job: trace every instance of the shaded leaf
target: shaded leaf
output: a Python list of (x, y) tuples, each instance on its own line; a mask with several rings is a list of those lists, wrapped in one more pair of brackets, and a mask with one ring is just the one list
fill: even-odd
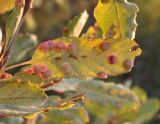
[[(113, 83), (105, 83), (101, 81), (97, 81), (95, 80), (93, 81), (85, 81), (81, 83), (80, 84), (78, 90), (78, 91), (82, 92), (86, 92), (86, 99), (85, 105), (88, 111), (96, 118), (94, 123), (108, 123), (115, 117), (118, 119), (120, 118), (119, 117), (123, 115), (124, 116), (129, 113), (131, 112), (133, 113), (137, 111), (140, 105), (140, 103), (136, 95), (130, 90), (126, 88), (121, 85), (117, 85)], [(118, 120), (119, 123), (122, 121), (120, 120)], [(123, 122), (125, 122), (124, 120)]]
[(35, 84), (28, 83), (22, 82), (18, 82), (15, 80), (8, 80), (4, 81), (1, 81), (0, 84), (0, 93), (1, 91), (0, 98), (0, 113), (4, 113), (3, 114), (8, 116), (9, 115), (23, 115), (35, 112), (36, 111), (38, 107), (42, 106), (46, 99), (46, 96), (42, 90)]
[(30, 58), (28, 57), (30, 56), (31, 58), (31, 54), (36, 47), (38, 43), (37, 38), (35, 35), (31, 34), (26, 34), (24, 35), (20, 34), (16, 39), (13, 45), (13, 49), (10, 55), (11, 56), (9, 60), (7, 65), (11, 65), (25, 61)]
[(160, 109), (160, 105), (158, 100), (156, 99), (151, 99), (149, 100), (141, 106), (139, 110), (138, 111), (138, 112), (130, 114), (127, 115), (122, 118), (127, 118), (128, 120), (129, 121), (133, 123), (134, 124), (141, 124), (146, 122), (152, 119), (159, 110)]
[(71, 36), (79, 37), (79, 36), (81, 33), (88, 19), (88, 15), (87, 11), (84, 11), (84, 12), (80, 14), (80, 15), (73, 18), (73, 20), (69, 21), (67, 28), (66, 32), (65, 30), (64, 32), (64, 36), (68, 37)]
[(53, 85), (53, 86), (48, 87), (44, 90), (50, 90), (63, 92), (70, 91), (76, 91), (78, 84), (82, 81), (78, 79), (64, 79), (64, 80), (58, 83)]
[(94, 14), (95, 17), (98, 24), (102, 30), (103, 31), (103, 35), (107, 38), (113, 37), (115, 38), (126, 37), (133, 40), (135, 36), (135, 32), (137, 24), (135, 20), (137, 11), (138, 11), (138, 7), (134, 4), (129, 2), (126, 0), (106, 0), (108, 1), (103, 0), (99, 0), (99, 2), (95, 9)]
[(4, 40), (3, 47), (2, 49), (1, 56), (0, 56), (2, 60), (1, 61), (1, 66), (4, 66), (8, 60), (9, 59), (9, 55), (11, 51), (11, 49), (13, 45), (12, 45), (18, 33), (23, 21), (25, 16), (30, 9), (31, 8), (32, 0), (19, 0), (21, 1), (16, 0), (14, 1), (15, 3), (15, 7), (12, 12), (9, 16), (5, 24), (5, 28), (3, 32), (4, 32), (3, 38)]
[(86, 110), (82, 107), (77, 107), (79, 108), (74, 108), (62, 111), (57, 110), (50, 112), (44, 115), (46, 116), (42, 122), (42, 123), (47, 124), (54, 124), (52, 123), (57, 124), (87, 124), (85, 123), (89, 122), (89, 118)]

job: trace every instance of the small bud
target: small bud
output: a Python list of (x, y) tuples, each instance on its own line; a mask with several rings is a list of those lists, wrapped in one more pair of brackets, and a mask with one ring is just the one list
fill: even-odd
[(5, 73), (3, 73), (0, 75), (0, 79), (8, 79), (9, 78), (9, 74)]
[(67, 47), (67, 52), (72, 55), (75, 56), (77, 52), (77, 48), (75, 44), (69, 44)]
[(47, 40), (49, 47), (49, 49), (52, 50), (55, 48), (55, 43), (53, 41), (49, 40), (48, 42)]
[(110, 64), (115, 64), (117, 61), (117, 57), (114, 55), (112, 55), (108, 57), (108, 60)]
[(61, 66), (61, 71), (65, 74), (66, 74), (70, 73), (71, 69), (72, 69), (70, 64), (68, 63), (63, 63)]
[(110, 45), (110, 44), (105, 41), (103, 41), (99, 46), (99, 48), (103, 51), (105, 51), (109, 49)]
[(23, 0), (15, 0), (15, 6), (19, 8), (24, 6), (24, 4)]
[(46, 70), (46, 71), (41, 73), (41, 77), (44, 79), (50, 79), (52, 75), (52, 74), (50, 70)]
[(132, 68), (134, 65), (133, 61), (132, 61), (128, 59), (126, 60), (125, 60), (123, 64), (124, 68), (128, 70), (132, 69)]
[(104, 72), (99, 72), (97, 75), (98, 78), (104, 79), (108, 78), (108, 75)]
[(44, 52), (49, 50), (49, 46), (48, 42), (42, 42), (38, 47), (39, 50)]
[(65, 44), (61, 42), (58, 42), (55, 46), (55, 47), (57, 51), (61, 51), (65, 50)]

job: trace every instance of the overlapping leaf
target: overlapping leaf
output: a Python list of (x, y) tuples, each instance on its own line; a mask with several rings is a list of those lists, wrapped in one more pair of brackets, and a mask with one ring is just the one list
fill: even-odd
[[(31, 63), (34, 66), (38, 64), (42, 64), (46, 65), (48, 69), (52, 72), (52, 78), (58, 78), (73, 77), (85, 79), (91, 77), (97, 77), (98, 72), (105, 72), (108, 76), (113, 76), (128, 72), (131, 70), (124, 67), (124, 61), (127, 60), (131, 60), (133, 63), (136, 56), (140, 55), (141, 51), (137, 46), (135, 42), (128, 39), (120, 39), (112, 40), (112, 39), (105, 41), (110, 44), (110, 46), (108, 50), (104, 51), (100, 50), (99, 45), (105, 40), (101, 39), (97, 39), (69, 38), (61, 38), (53, 41), (52, 42), (56, 44), (59, 43), (64, 43), (66, 46), (70, 44), (74, 44), (76, 48), (73, 52), (74, 56), (73, 56), (66, 50), (60, 52), (55, 49), (50, 50), (46, 51), (42, 51), (39, 49), (36, 50), (33, 56)], [(113, 64), (110, 64), (108, 58), (108, 57), (112, 55), (116, 56), (117, 61)], [(64, 70), (66, 71), (70, 71), (66, 74), (62, 68), (63, 63), (67, 63), (69, 67), (69, 70)]]
[(135, 20), (137, 11), (138, 11), (138, 7), (134, 4), (129, 2), (126, 0), (99, 0), (99, 2), (95, 9), (95, 10), (94, 14), (97, 22), (101, 29), (102, 29), (104, 36), (108, 38), (113, 37), (113, 38), (126, 37), (133, 40), (135, 36), (135, 32), (136, 28), (137, 25)]
[(80, 100), (83, 100), (84, 95), (82, 94), (75, 95), (71, 97), (67, 98), (63, 100), (58, 97), (51, 97), (53, 96), (47, 98), (47, 97), (43, 90), (38, 87), (38, 85), (32, 83), (28, 83), (22, 82), (15, 80), (11, 79), (9, 80), (1, 81), (0, 84), (0, 93), (1, 91), (0, 98), (0, 112), (1, 116), (22, 116), (33, 117), (32, 115), (36, 113), (42, 113), (46, 111), (59, 110), (65, 110), (71, 108), (76, 105), (76, 102)]
[(81, 33), (87, 21), (88, 17), (88, 13), (85, 11), (78, 16), (74, 17), (74, 19), (69, 22), (67, 28), (65, 32), (64, 30), (64, 36), (69, 37), (70, 36), (71, 37), (72, 36), (79, 37), (79, 36)]
[[(119, 117), (123, 115), (124, 116), (129, 113), (131, 112), (135, 113), (134, 112), (138, 111), (138, 109), (140, 105), (140, 103), (136, 95), (130, 90), (126, 88), (121, 85), (117, 85), (113, 83), (105, 83), (101, 81), (85, 81), (81, 83), (80, 84), (78, 90), (78, 91), (82, 92), (86, 92), (86, 99), (85, 105), (88, 110), (96, 119), (94, 123), (107, 123), (111, 122), (114, 117), (117, 118), (119, 123), (122, 123)], [(123, 120), (123, 122), (127, 121), (128, 120)]]
[(62, 111), (58, 111), (58, 110), (50, 112), (44, 115), (46, 116), (44, 120), (43, 119), (42, 123), (47, 124), (54, 124), (52, 123), (57, 124), (85, 124), (89, 122), (89, 118), (87, 113), (85, 109), (82, 107), (78, 108), (74, 108)]
[(39, 107), (41, 107), (45, 101), (46, 100), (46, 96), (42, 90), (35, 84), (27, 83), (23, 82), (19, 82), (15, 80), (8, 80), (6, 81), (1, 81), (0, 84), (0, 93), (1, 91), (0, 98), (0, 113), (1, 113), (8, 116), (9, 115), (26, 115), (32, 113), (33, 113), (39, 109)]

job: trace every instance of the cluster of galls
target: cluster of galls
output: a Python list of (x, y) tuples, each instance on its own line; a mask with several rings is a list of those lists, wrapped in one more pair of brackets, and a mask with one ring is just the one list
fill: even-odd
[[(38, 46), (38, 49), (42, 52), (52, 51), (53, 50), (57, 52), (62, 52), (66, 51), (70, 56), (71, 57), (76, 58), (77, 48), (77, 46), (75, 44), (71, 43), (72, 44), (67, 44), (67, 45), (62, 42), (59, 42), (55, 43), (54, 41), (50, 40), (49, 41), (43, 42)], [(67, 62), (66, 62), (62, 63), (62, 64), (60, 68), (61, 72), (65, 74), (69, 74), (70, 73), (72, 69), (71, 65)], [(109, 50), (110, 46), (110, 42), (109, 44), (106, 40), (104, 40), (99, 44), (99, 48), (101, 51), (105, 51)], [(128, 59), (126, 59), (123, 63), (123, 65), (122, 65), (126, 70), (130, 70), (133, 66), (133, 61)], [(117, 61), (117, 56), (113, 54), (112, 54), (107, 57), (107, 59), (108, 63), (112, 65), (117, 63), (118, 59)], [(97, 77), (100, 78), (104, 79), (108, 77), (108, 75), (104, 72), (99, 72), (98, 74), (97, 72)], [(42, 78), (43, 77), (47, 77), (42, 75), (46, 75), (45, 74), (49, 76), (50, 75), (51, 75), (49, 71), (47, 72), (40, 72), (43, 74), (37, 73), (40, 74)], [(36, 66), (33, 68), (37, 68)], [(36, 73), (38, 72), (34, 72)]]
[[(67, 44), (67, 45), (62, 42), (59, 42), (55, 43), (54, 41), (48, 40), (50, 41), (42, 42), (38, 47), (38, 49), (42, 52), (52, 51), (55, 50), (57, 52), (62, 52), (66, 51), (70, 56), (71, 57), (76, 58), (77, 48), (77, 46), (75, 44), (71, 43), (72, 44)], [(68, 62), (64, 62), (63, 64), (62, 62), (61, 69), (60, 67), (62, 73), (67, 74), (72, 70), (70, 69), (72, 69), (70, 64)]]
[(25, 72), (30, 75), (33, 74), (35, 74), (39, 76), (43, 79), (47, 80), (51, 78), (52, 77), (52, 73), (47, 67), (45, 64), (37, 64), (35, 65), (31, 68), (30, 69), (26, 69)]
[[(134, 65), (133, 61), (128, 59), (126, 59), (123, 63), (123, 65), (122, 65), (126, 70), (130, 70)], [(105, 40), (102, 42), (101, 42), (99, 46), (100, 50), (105, 51), (106, 51), (110, 48), (110, 44)], [(108, 63), (112, 65), (117, 63), (117, 56), (113, 54), (114, 55), (109, 55), (107, 58)], [(98, 77), (104, 79), (108, 77), (106, 73), (104, 72), (99, 72), (97, 75)]]
[(54, 41), (50, 40), (48, 41), (42, 42), (38, 47), (39, 50), (43, 52), (51, 51), (54, 50), (58, 52), (62, 52), (62, 51), (66, 50), (66, 45), (62, 42), (55, 43)]

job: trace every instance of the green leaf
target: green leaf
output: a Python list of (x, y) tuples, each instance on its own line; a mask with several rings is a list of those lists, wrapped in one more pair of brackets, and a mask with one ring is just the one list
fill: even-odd
[(0, 120), (1, 123), (4, 124), (22, 124), (24, 120), (23, 119), (22, 117), (7, 117), (9, 118), (4, 118)]
[(12, 9), (13, 9), (13, 8), (15, 4), (14, 5), (14, 0), (0, 0), (0, 6), (1, 10), (0, 8), (0, 14), (2, 14)]
[[(91, 81), (85, 81), (81, 83), (80, 84), (78, 90), (80, 92), (85, 92), (86, 94), (86, 100), (85, 105), (87, 109), (95, 118), (95, 124), (99, 122), (104, 123), (109, 123), (114, 117), (118, 119), (122, 115), (126, 116), (125, 115), (131, 112), (134, 113), (135, 110), (136, 112), (140, 105), (140, 103), (136, 95), (130, 90), (126, 88), (121, 85), (119, 85), (112, 83), (107, 83), (100, 81), (93, 80)], [(121, 122), (121, 120), (117, 121), (120, 122)]]
[(46, 99), (46, 95), (45, 94), (36, 84), (21, 82), (19, 82), (15, 80), (9, 80), (5, 81), (1, 81), (0, 84), (0, 93), (1, 91), (0, 98), (0, 113), (4, 113), (3, 114), (8, 116), (9, 115), (26, 115), (32, 113), (33, 113), (43, 105)]
[(20, 34), (16, 39), (13, 45), (13, 47), (12, 51), (10, 55), (11, 56), (7, 64), (7, 65), (11, 65), (19, 63), (25, 61), (31, 57), (33, 51), (35, 50), (38, 43), (37, 38), (35, 35), (31, 34)]
[(44, 120), (43, 119), (42, 123), (47, 124), (85, 124), (89, 122), (89, 118), (86, 110), (82, 107), (77, 107), (79, 108), (74, 108), (62, 111), (57, 110), (50, 112), (44, 115), (46, 116)]
[[(61, 43), (59, 44), (64, 43), (66, 47), (71, 44), (75, 46), (75, 49), (72, 51), (65, 50), (59, 51), (55, 48), (51, 50), (44, 51), (38, 48), (33, 55), (31, 62), (31, 63), (33, 67), (39, 64), (45, 65), (51, 73), (52, 78), (59, 79), (69, 77), (73, 77), (77, 78), (84, 79), (92, 77), (97, 77), (97, 76), (100, 72), (104, 72), (109, 76), (114, 76), (128, 72), (132, 69), (130, 68), (127, 69), (124, 65), (125, 60), (130, 60), (134, 62), (135, 57), (141, 54), (141, 50), (138, 48), (136, 43), (135, 42), (128, 39), (110, 39), (105, 41), (110, 44), (110, 46), (107, 51), (102, 51), (99, 46), (99, 45), (106, 40), (102, 39), (92, 39), (80, 38), (76, 38), (72, 37), (74, 38), (61, 38), (53, 41), (51, 42), (56, 44)], [(113, 56), (112, 55), (116, 57), (116, 62), (114, 63), (110, 63), (110, 59), (109, 58)], [(48, 40), (47, 42), (44, 43), (48, 43)]]
[(136, 94), (139, 98), (142, 103), (148, 102), (147, 101), (148, 99), (147, 94), (142, 88), (138, 87), (135, 86), (135, 88), (134, 86), (131, 90), (136, 93)]
[(9, 55), (11, 51), (12, 45), (18, 33), (23, 21), (25, 16), (30, 9), (31, 8), (32, 0), (16, 0), (14, 1), (15, 3), (15, 7), (12, 12), (9, 16), (5, 24), (6, 24), (5, 26), (3, 38), (4, 40), (2, 51), (0, 58), (3, 59), (0, 61), (4, 62), (0, 65), (3, 66), (7, 63), (7, 62), (9, 58)]
[(135, 4), (131, 3), (126, 0), (99, 0), (99, 2), (95, 9), (94, 14), (95, 17), (98, 24), (102, 30), (103, 32), (104, 37), (109, 38), (120, 38), (126, 37), (133, 40), (135, 36), (135, 32), (137, 24), (135, 18), (136, 20), (136, 13), (138, 12), (138, 8)]
[[(12, 42), (15, 37), (16, 33), (17, 34), (20, 24), (21, 23), (24, 11), (24, 6), (20, 6), (22, 7), (18, 7), (14, 8), (12, 12), (9, 16), (6, 22), (5, 31), (5, 37), (6, 45), (5, 47), (9, 48)], [(23, 2), (24, 4), (24, 1)]]
[(74, 79), (65, 79), (62, 81), (58, 83), (53, 85), (53, 86), (48, 87), (44, 90), (49, 91), (47, 90), (51, 91), (50, 90), (63, 92), (72, 91), (76, 91), (77, 89), (78, 84), (82, 81), (81, 80), (73, 78)]
[(84, 12), (80, 14), (80, 15), (73, 18), (73, 20), (69, 21), (67, 28), (67, 30), (68, 31), (64, 32), (64, 36), (67, 37), (72, 36), (79, 37), (79, 36), (81, 33), (88, 19), (88, 14), (85, 10)]
[(124, 116), (123, 118), (127, 118), (128, 120), (129, 121), (133, 123), (134, 124), (141, 124), (146, 122), (152, 119), (159, 110), (160, 108), (159, 100), (155, 99), (151, 99), (149, 100), (141, 106), (138, 112), (126, 115), (126, 117)]

